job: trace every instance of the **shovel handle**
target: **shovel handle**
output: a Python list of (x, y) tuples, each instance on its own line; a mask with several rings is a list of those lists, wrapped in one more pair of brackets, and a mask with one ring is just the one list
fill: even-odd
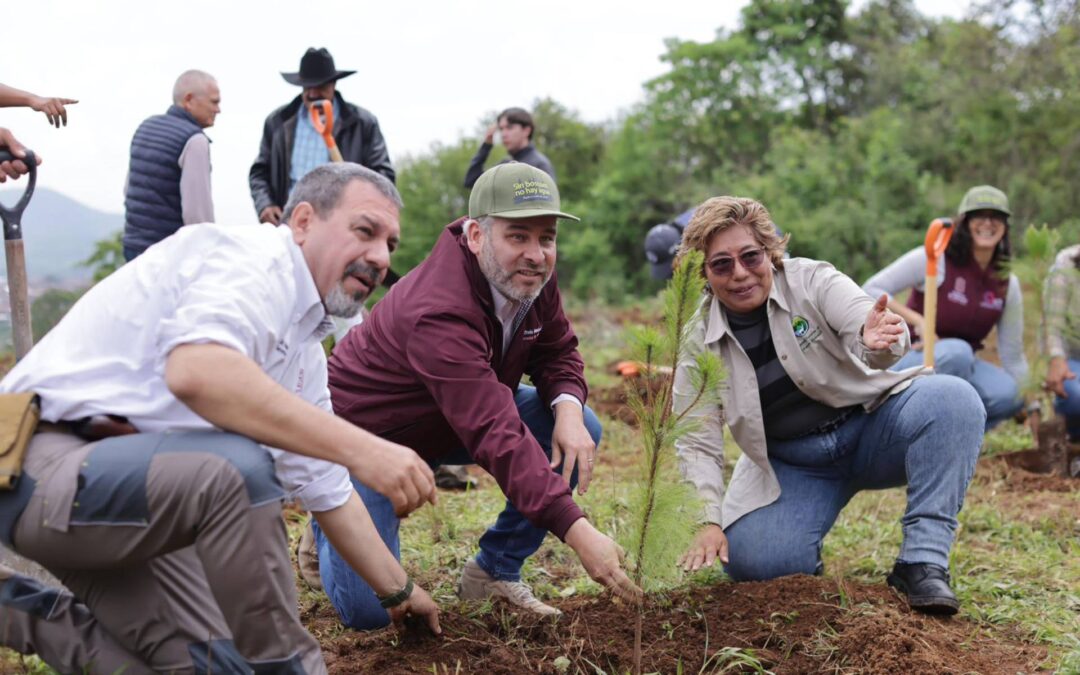
[(18, 158), (5, 149), (0, 149), (0, 163), (10, 161), (22, 161), (29, 167), (29, 176), (28, 183), (22, 196), (14, 206), (9, 208), (0, 203), (0, 217), (3, 221), (4, 239), (8, 241), (22, 240), (21, 217), (30, 200), (35, 188), (37, 173), (37, 163), (34, 153), (27, 149), (25, 158)]
[(322, 137), (329, 151), (331, 161), (336, 162), (344, 161), (333, 136), (334, 119), (332, 102), (324, 99), (312, 103), (310, 110), (310, 116), (313, 127)]
[(937, 263), (947, 246), (954, 231), (952, 218), (938, 218), (931, 223), (926, 236), (924, 244), (927, 258), (927, 273), (937, 275)]
[(936, 333), (937, 293), (938, 261), (945, 250), (954, 231), (952, 219), (947, 218), (934, 219), (929, 228), (924, 242), (927, 259), (923, 314), (923, 333), (924, 367), (932, 368), (935, 364), (934, 353)]
[(5, 240), (5, 251), (13, 343), (16, 360), (22, 359), (33, 345), (32, 327), (24, 249), (24, 243), (21, 238)]

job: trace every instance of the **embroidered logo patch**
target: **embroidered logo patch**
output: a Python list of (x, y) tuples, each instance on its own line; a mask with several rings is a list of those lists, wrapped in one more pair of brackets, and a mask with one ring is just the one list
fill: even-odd
[(818, 341), (821, 337), (822, 333), (821, 329), (814, 326), (805, 318), (796, 314), (792, 320), (792, 326), (793, 332), (797, 340), (800, 350), (805, 353), (809, 347)]
[(795, 337), (803, 337), (809, 331), (810, 325), (808, 321), (804, 318), (796, 315), (793, 319), (792, 324)]
[(962, 277), (958, 277), (955, 282), (954, 287), (947, 295), (948, 300), (954, 303), (964, 306), (968, 305), (968, 299), (966, 295), (966, 280)]
[(1003, 308), (1005, 298), (997, 297), (993, 291), (988, 290), (984, 294), (980, 303), (981, 308), (997, 311), (1001, 311)]

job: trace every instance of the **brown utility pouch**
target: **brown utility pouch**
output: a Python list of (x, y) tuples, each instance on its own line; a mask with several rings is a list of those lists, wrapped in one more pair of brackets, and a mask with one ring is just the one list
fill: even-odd
[(37, 427), (40, 416), (39, 398), (33, 392), (0, 394), (0, 490), (10, 490), (14, 488), (21, 473), (27, 449)]

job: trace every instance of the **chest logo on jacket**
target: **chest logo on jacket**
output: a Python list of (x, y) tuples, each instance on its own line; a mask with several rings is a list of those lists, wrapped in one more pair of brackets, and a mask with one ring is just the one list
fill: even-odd
[(795, 336), (799, 338), (803, 337), (809, 331), (810, 325), (806, 319), (800, 316), (795, 316), (792, 322), (792, 325)]
[(522, 335), (523, 340), (528, 341), (536, 340), (541, 332), (543, 327), (538, 327), (536, 328), (523, 330)]
[(1003, 309), (1004, 299), (998, 296), (992, 291), (986, 291), (983, 295), (980, 305), (981, 308), (997, 311), (1001, 311)]
[(948, 300), (954, 303), (965, 307), (968, 303), (968, 299), (966, 293), (966, 280), (961, 277), (955, 280), (954, 286), (947, 296)]
[(804, 317), (797, 315), (792, 318), (792, 326), (793, 332), (798, 341), (799, 346), (801, 351), (805, 352), (812, 344), (820, 339), (821, 334), (821, 330), (813, 325)]

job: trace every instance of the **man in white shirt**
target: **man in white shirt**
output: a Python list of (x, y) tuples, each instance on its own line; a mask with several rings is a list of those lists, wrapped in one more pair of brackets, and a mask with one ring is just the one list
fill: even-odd
[[(289, 227), (195, 225), (185, 228), (92, 288), (1, 383), (0, 391), (33, 391), (40, 396), (43, 422), (29, 447), (22, 478), (14, 491), (0, 492), (0, 541), (55, 573), (75, 596), (16, 575), (0, 581), (1, 642), (17, 650), (36, 653), (60, 672), (207, 672), (326, 673), (318, 645), (300, 623), (279, 503), (285, 495), (307, 508), (352, 567), (374, 587), (396, 622), (413, 613), (438, 632), (438, 610), (427, 594), (411, 582), (380, 539), (350, 481), (350, 475), (388, 497), (403, 515), (436, 498), (432, 472), (413, 451), (375, 436), (332, 415), (321, 341), (332, 329), (331, 316), (352, 316), (385, 273), (399, 237), (400, 198), (390, 181), (356, 164), (320, 166), (297, 184), (284, 215)], [(90, 443), (72, 430), (93, 431), (102, 417), (139, 432)]]

